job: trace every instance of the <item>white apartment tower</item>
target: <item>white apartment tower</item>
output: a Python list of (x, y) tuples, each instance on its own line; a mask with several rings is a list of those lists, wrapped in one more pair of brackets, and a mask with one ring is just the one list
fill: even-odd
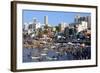
[(44, 16), (44, 24), (47, 25), (48, 25), (48, 16)]

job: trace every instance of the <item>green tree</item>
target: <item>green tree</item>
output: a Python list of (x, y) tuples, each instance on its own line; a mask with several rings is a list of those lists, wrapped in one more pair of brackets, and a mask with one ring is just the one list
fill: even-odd
[(59, 26), (55, 26), (57, 32), (61, 31), (60, 30)]

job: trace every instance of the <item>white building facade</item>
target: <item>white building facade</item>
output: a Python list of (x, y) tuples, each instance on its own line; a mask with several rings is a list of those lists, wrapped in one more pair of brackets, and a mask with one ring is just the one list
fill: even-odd
[(84, 30), (88, 29), (88, 26), (86, 21), (81, 21), (81, 24), (78, 24), (77, 30), (78, 29), (77, 31), (80, 32)]

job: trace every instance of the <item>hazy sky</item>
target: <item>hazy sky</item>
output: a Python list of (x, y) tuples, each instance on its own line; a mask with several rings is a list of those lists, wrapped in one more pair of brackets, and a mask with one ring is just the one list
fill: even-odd
[(57, 25), (62, 22), (71, 23), (75, 22), (74, 21), (74, 17), (77, 15), (84, 16), (89, 16), (92, 14), (88, 13), (84, 13), (80, 12), (82, 13), (76, 12), (68, 12), (56, 11), (58, 12), (54, 11), (42, 11), (28, 10), (23, 10), (23, 16), (22, 20), (23, 18), (23, 23), (28, 23), (33, 21), (33, 18), (35, 18), (42, 24), (44, 24), (44, 16), (48, 16), (48, 22), (49, 24), (54, 26)]

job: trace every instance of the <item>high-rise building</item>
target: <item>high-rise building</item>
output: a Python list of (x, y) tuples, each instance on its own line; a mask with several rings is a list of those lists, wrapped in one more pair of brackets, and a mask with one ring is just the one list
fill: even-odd
[(48, 16), (44, 16), (44, 24), (47, 25), (48, 25)]
[(37, 29), (40, 28), (40, 24), (41, 25), (37, 20), (36, 18), (33, 18), (33, 22), (30, 22), (28, 28), (28, 32), (29, 34), (35, 32), (37, 32)]
[(80, 23), (80, 15), (76, 15), (78, 16), (75, 16), (74, 21), (76, 23)]
[(90, 30), (91, 28), (91, 16), (83, 16), (77, 15), (76, 17), (75, 15), (74, 24), (77, 25), (78, 25), (78, 32), (82, 31), (89, 28)]
[(86, 21), (82, 21), (81, 24), (78, 25), (78, 32), (88, 29), (88, 25)]
[(92, 29), (91, 28), (91, 16), (87, 16), (87, 20), (88, 26), (87, 24), (88, 28)]
[(78, 15), (76, 16), (75, 17), (74, 22), (77, 23), (82, 23), (83, 21), (87, 22), (87, 27), (91, 29), (91, 16), (82, 16)]
[(59, 28), (61, 32), (64, 31), (65, 28), (67, 24), (62, 22), (62, 23), (59, 24)]

